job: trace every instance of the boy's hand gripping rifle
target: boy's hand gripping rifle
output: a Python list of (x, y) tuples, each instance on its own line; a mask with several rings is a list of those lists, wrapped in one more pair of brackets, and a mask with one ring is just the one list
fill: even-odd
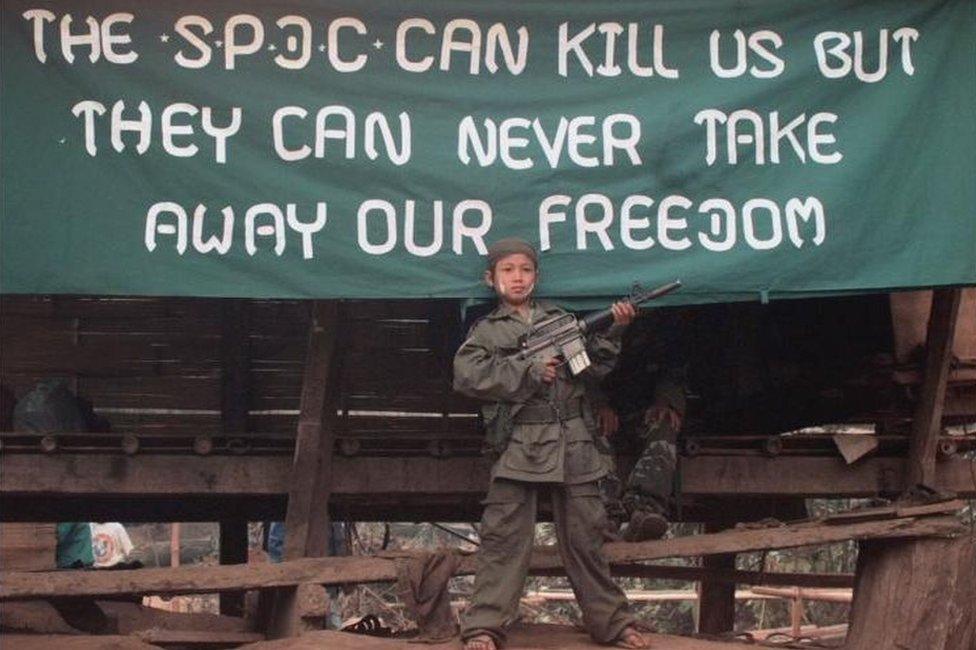
[[(612, 308), (590, 313), (580, 319), (569, 313), (554, 317), (540, 322), (533, 327), (531, 331), (520, 340), (519, 358), (524, 359), (537, 356), (548, 358), (562, 356), (566, 361), (572, 374), (576, 376), (591, 365), (585, 346), (587, 334), (608, 328), (614, 321)], [(683, 286), (679, 279), (650, 290), (646, 290), (635, 282), (632, 292), (625, 300), (636, 307), (675, 290)]]

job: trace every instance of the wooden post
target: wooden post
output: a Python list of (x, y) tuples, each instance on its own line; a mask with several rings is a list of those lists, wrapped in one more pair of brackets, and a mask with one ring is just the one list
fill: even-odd
[[(231, 520), (220, 520), (219, 525), (219, 561), (221, 565), (240, 564), (246, 564), (248, 560), (248, 522), (243, 519), (235, 519)], [(244, 616), (244, 592), (221, 592), (219, 597), (220, 603), (220, 614), (231, 616)]]
[(172, 522), (170, 529), (170, 567), (180, 567), (181, 543), (180, 536), (181, 538), (180, 523), (176, 522)]
[(976, 620), (972, 610), (976, 597), (976, 544), (967, 534), (954, 539), (870, 540), (860, 544), (849, 631), (844, 649), (849, 650), (876, 650), (882, 648), (916, 648), (928, 650), (970, 650), (976, 646)]
[[(223, 433), (227, 435), (246, 434), (248, 427), (248, 416), (250, 404), (250, 331), (247, 300), (233, 299), (222, 301), (221, 328), (221, 420)], [(242, 564), (248, 562), (247, 520), (239, 517), (220, 520), (219, 525), (220, 564)], [(244, 592), (224, 592), (219, 595), (221, 615), (243, 616), (244, 604)]]
[(221, 372), (222, 376), (221, 397), (221, 413), (222, 431), (226, 434), (241, 434), (247, 432), (247, 421), (250, 403), (250, 346), (248, 309), (246, 300), (223, 300), (221, 319)]
[[(735, 622), (735, 583), (703, 579), (700, 584), (699, 595), (698, 632), (709, 634), (722, 634), (733, 630)], [(707, 555), (702, 558), (702, 567), (706, 569), (714, 569), (726, 571), (735, 569), (736, 554)], [(706, 522), (705, 533), (716, 533), (726, 527), (716, 522)]]
[(327, 531), (330, 523), (328, 504), (331, 488), (332, 460), (334, 443), (333, 414), (328, 411), (334, 407), (335, 387), (329, 385), (329, 378), (333, 367), (338, 320), (338, 310), (336, 301), (319, 301), (314, 304), (304, 374), (297, 434), (286, 517), (285, 559), (297, 559), (303, 557), (321, 557), (328, 554)]
[(801, 636), (802, 625), (804, 614), (804, 606), (803, 597), (799, 587), (793, 587), (791, 601), (791, 634), (795, 639)]
[(941, 424), (947, 380), (952, 353), (954, 335), (961, 298), (962, 289), (956, 288), (942, 288), (934, 291), (931, 313), (928, 325), (925, 366), (923, 372), (923, 380), (914, 416), (907, 468), (906, 489), (919, 484), (934, 489), (936, 453)]
[[(335, 441), (335, 399), (337, 391), (329, 378), (334, 374), (336, 341), (338, 326), (338, 304), (334, 301), (317, 301), (313, 307), (300, 406), (300, 411), (285, 523), (286, 532), (284, 554), (286, 560), (308, 557), (322, 557), (329, 554), (328, 538), (330, 529), (329, 501), (332, 481), (332, 460)], [(300, 589), (286, 588), (280, 590), (274, 606), (270, 634), (280, 637), (297, 635), (306, 629), (302, 616), (302, 603), (308, 598), (299, 598)]]

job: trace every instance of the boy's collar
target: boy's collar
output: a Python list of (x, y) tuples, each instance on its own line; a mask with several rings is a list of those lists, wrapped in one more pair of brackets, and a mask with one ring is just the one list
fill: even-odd
[[(513, 316), (517, 311), (517, 307), (505, 302), (500, 301), (497, 307), (486, 317), (492, 320), (496, 320)], [(529, 300), (529, 304), (530, 312), (539, 310), (545, 313), (558, 309), (555, 305), (545, 300), (538, 300), (533, 298)]]

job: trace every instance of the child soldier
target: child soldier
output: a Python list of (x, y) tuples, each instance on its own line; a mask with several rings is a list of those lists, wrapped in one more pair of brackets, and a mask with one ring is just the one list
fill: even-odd
[[(505, 642), (504, 626), (514, 619), (529, 567), (539, 494), (551, 497), (559, 550), (582, 613), (585, 627), (595, 641), (627, 648), (648, 648), (650, 644), (631, 616), (624, 593), (611, 579), (608, 564), (601, 553), (607, 522), (597, 482), (608, 470), (605, 456), (598, 451), (584, 416), (589, 416), (582, 380), (571, 376), (558, 357), (540, 360), (518, 359), (518, 338), (529, 331), (533, 323), (563, 313), (557, 306), (531, 298), (538, 276), (538, 257), (533, 247), (520, 239), (503, 239), (490, 247), (484, 280), (498, 294), (498, 307), (476, 323), (454, 358), (454, 388), (482, 401), (488, 445), (496, 454), (481, 526), (481, 550), (471, 603), (461, 622), (465, 650), (495, 650)], [(621, 332), (634, 318), (637, 310), (629, 302), (614, 304), (614, 324), (605, 336), (593, 335), (586, 345), (593, 365), (584, 373), (607, 374), (615, 361)]]

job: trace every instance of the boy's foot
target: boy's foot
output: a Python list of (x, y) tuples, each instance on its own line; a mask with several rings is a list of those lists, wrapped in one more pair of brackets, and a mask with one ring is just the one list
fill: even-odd
[(624, 540), (630, 542), (639, 542), (660, 539), (667, 532), (668, 524), (667, 519), (659, 513), (647, 510), (636, 510), (632, 515), (629, 523), (623, 533)]
[(628, 626), (621, 633), (614, 642), (615, 647), (625, 648), (635, 650), (640, 650), (652, 647), (650, 639), (639, 631), (636, 627)]
[[(485, 634), (472, 637), (464, 641), (463, 650), (498, 650), (498, 647), (492, 637), (486, 634)], [(637, 646), (641, 648), (645, 646)]]

